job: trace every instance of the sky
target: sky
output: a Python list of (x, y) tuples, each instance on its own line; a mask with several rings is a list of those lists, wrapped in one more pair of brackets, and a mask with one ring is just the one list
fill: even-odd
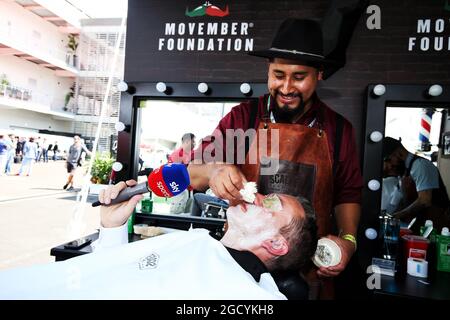
[(128, 2), (127, 0), (65, 0), (81, 10), (92, 18), (119, 18), (126, 14)]

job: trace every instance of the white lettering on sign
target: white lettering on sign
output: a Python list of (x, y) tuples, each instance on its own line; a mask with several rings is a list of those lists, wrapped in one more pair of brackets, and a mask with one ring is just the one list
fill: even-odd
[(164, 37), (158, 38), (158, 51), (233, 51), (237, 52), (242, 51), (253, 51), (254, 42), (253, 38), (249, 38), (249, 29), (253, 27), (253, 23), (243, 22), (230, 22), (232, 23), (221, 22), (195, 23), (191, 22), (189, 23), (165, 23), (164, 32)]
[(420, 19), (419, 19), (417, 23), (417, 33), (428, 33), (430, 32), (431, 20), (429, 19), (424, 20)]
[(446, 31), (446, 20), (441, 18), (436, 19), (418, 19), (416, 28), (417, 36), (412, 36), (408, 38), (408, 51), (431, 52), (437, 52), (446, 50), (450, 52), (450, 36), (442, 34)]

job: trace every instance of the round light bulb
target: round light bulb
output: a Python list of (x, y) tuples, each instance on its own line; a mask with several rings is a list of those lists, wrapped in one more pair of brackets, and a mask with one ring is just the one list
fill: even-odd
[(373, 240), (377, 238), (377, 231), (375, 229), (371, 228), (367, 228), (365, 231), (365, 235), (368, 239)]
[(208, 86), (207, 84), (202, 82), (203, 83), (199, 83), (198, 86), (198, 90), (199, 92), (204, 94), (205, 93), (208, 91)]
[(120, 132), (121, 131), (125, 130), (125, 126), (126, 128), (125, 124), (119, 121), (120, 122), (116, 122), (115, 125), (115, 129)]
[(112, 169), (116, 172), (118, 172), (122, 170), (123, 168), (123, 167), (122, 163), (118, 162), (114, 162), (112, 166)]
[(441, 95), (443, 91), (443, 89), (441, 85), (439, 85), (435, 84), (437, 85), (433, 85), (429, 88), (428, 92), (430, 96), (434, 96), (435, 97)]
[(128, 86), (126, 82), (122, 81), (120, 81), (117, 85), (117, 89), (122, 92), (124, 92), (128, 90)]
[(377, 180), (373, 179), (368, 182), (368, 188), (373, 191), (375, 191), (379, 190), (380, 186), (380, 182)]
[(156, 88), (158, 92), (163, 93), (167, 90), (167, 87), (165, 83), (163, 82), (159, 82), (156, 84)]
[(380, 84), (376, 85), (373, 89), (373, 91), (375, 95), (379, 96), (383, 95), (386, 91), (386, 87), (384, 85)]
[(247, 83), (242, 83), (240, 87), (240, 91), (244, 94), (248, 94), (251, 90), (251, 86)]
[(380, 142), (383, 138), (383, 134), (381, 132), (377, 131), (373, 131), (370, 135), (370, 137), (371, 141), (376, 142)]

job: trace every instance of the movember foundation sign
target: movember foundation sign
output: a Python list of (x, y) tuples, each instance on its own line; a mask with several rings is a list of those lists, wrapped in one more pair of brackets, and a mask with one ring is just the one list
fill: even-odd
[[(161, 81), (190, 82), (213, 79), (218, 82), (264, 81), (266, 74), (265, 60), (249, 56), (248, 52), (269, 47), (277, 28), (284, 18), (296, 13), (295, 8), (300, 11), (301, 3), (293, 1), (279, 9), (279, 3), (269, 0), (209, 0), (134, 0), (129, 1), (127, 27), (125, 81)], [(274, 10), (279, 13), (275, 17)]]
[(185, 11), (185, 16), (192, 19), (186, 19), (186, 22), (166, 22), (161, 27), (164, 33), (158, 40), (158, 51), (221, 51), (252, 51), (254, 39), (249, 35), (249, 30), (255, 25), (251, 22), (225, 22), (218, 19), (213, 19), (207, 22), (199, 22), (195, 21), (195, 17), (202, 17), (206, 16), (210, 17), (221, 18), (228, 16), (230, 13), (228, 4), (223, 9), (206, 1), (205, 3), (191, 10), (187, 7)]

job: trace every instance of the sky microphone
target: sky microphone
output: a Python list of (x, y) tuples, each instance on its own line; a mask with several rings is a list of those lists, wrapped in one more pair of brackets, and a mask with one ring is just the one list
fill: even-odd
[[(149, 192), (153, 192), (157, 196), (169, 198), (178, 195), (188, 188), (190, 184), (190, 180), (186, 165), (179, 163), (168, 163), (152, 171), (148, 176), (148, 180), (144, 183), (140, 183), (132, 187), (128, 187), (120, 192), (118, 196), (114, 199), (112, 199), (109, 205), (120, 203), (128, 200), (135, 195)], [(93, 208), (103, 204), (99, 201), (96, 201), (92, 204)]]

